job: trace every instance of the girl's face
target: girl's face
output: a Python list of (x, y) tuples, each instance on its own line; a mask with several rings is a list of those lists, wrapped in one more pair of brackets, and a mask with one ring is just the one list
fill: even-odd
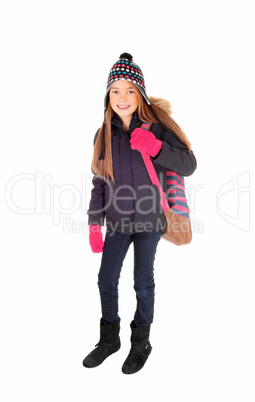
[(120, 80), (115, 82), (110, 89), (109, 98), (110, 104), (115, 113), (117, 113), (124, 123), (128, 126), (130, 122), (131, 118), (133, 114), (136, 110), (138, 106), (139, 100), (136, 87), (131, 83), (125, 80)]

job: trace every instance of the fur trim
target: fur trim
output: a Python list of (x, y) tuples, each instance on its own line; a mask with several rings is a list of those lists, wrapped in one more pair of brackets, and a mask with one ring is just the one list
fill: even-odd
[(153, 103), (154, 104), (165, 111), (167, 113), (170, 115), (172, 115), (172, 109), (171, 105), (169, 101), (165, 99), (157, 97), (149, 97), (149, 100), (152, 104), (153, 107)]

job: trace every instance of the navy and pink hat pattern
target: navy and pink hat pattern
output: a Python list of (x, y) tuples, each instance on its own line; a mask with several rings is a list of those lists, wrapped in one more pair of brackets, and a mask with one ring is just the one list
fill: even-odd
[(113, 83), (119, 80), (126, 80), (130, 82), (135, 85), (142, 95), (146, 101), (149, 106), (150, 102), (147, 96), (146, 91), (145, 83), (143, 74), (139, 66), (133, 62), (133, 59), (131, 55), (127, 53), (121, 54), (119, 59), (112, 67), (109, 74), (108, 79), (106, 92), (105, 99), (105, 110), (108, 104), (109, 98), (109, 91)]

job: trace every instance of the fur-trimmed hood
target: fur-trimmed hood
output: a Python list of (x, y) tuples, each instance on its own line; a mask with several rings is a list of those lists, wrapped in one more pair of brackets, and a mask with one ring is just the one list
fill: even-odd
[(157, 106), (161, 109), (165, 111), (167, 114), (172, 115), (172, 108), (170, 102), (168, 100), (158, 97), (151, 97), (153, 96), (149, 97), (149, 101), (153, 104)]
[(186, 145), (189, 150), (191, 150), (191, 144), (183, 130), (177, 124), (172, 117), (172, 109), (171, 105), (169, 101), (163, 98), (155, 97), (149, 97), (149, 101), (151, 102), (152, 109), (154, 105), (155, 106), (168, 115), (172, 123), (172, 127), (170, 127), (177, 136), (182, 142), (182, 143)]

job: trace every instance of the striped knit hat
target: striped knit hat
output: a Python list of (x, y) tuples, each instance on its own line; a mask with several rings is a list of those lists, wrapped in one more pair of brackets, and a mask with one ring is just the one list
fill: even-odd
[(148, 105), (150, 105), (150, 102), (147, 96), (144, 78), (142, 71), (138, 65), (133, 62), (133, 57), (128, 53), (124, 53), (120, 55), (119, 59), (112, 67), (109, 74), (107, 84), (106, 93), (104, 101), (104, 107), (106, 111), (108, 105), (109, 99), (109, 91), (114, 82), (121, 80), (126, 80), (134, 84), (144, 98)]

